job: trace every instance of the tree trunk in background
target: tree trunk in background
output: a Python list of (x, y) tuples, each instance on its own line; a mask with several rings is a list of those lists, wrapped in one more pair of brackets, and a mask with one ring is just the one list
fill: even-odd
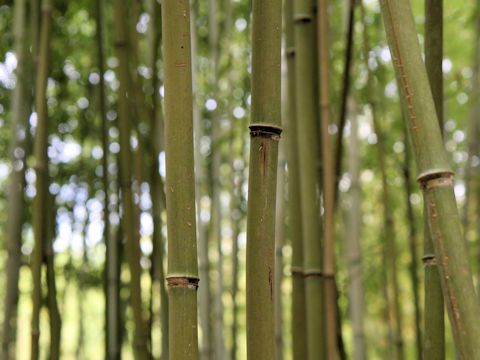
[(210, 360), (212, 355), (211, 317), (210, 280), (209, 276), (210, 272), (209, 256), (208, 251), (208, 233), (206, 224), (201, 220), (201, 200), (204, 193), (203, 188), (205, 182), (204, 163), (201, 151), (201, 140), (203, 132), (201, 121), (201, 114), (198, 100), (197, 61), (197, 51), (198, 43), (196, 22), (198, 2), (195, 0), (191, 0), (191, 29), (192, 57), (193, 111), (194, 135), (195, 185), (196, 206), (197, 214), (198, 240), (199, 253), (198, 260), (199, 270), (199, 274), (202, 284), (199, 289), (198, 299), (199, 305), (199, 320), (201, 332), (200, 343), (200, 360)]
[(19, 295), (18, 285), (21, 262), (22, 226), (24, 218), (24, 197), (26, 160), (28, 129), (28, 120), (31, 110), (28, 81), (30, 65), (30, 61), (27, 56), (29, 44), (26, 23), (26, 14), (27, 4), (25, 0), (15, 0), (14, 5), (14, 18), (13, 31), (15, 52), (17, 60), (16, 77), (16, 85), (11, 99), (12, 117), (12, 131), (10, 149), (12, 168), (9, 179), (8, 204), (8, 215), (5, 244), (7, 255), (5, 268), (6, 276), (6, 285), (3, 311), (4, 315), (2, 332), (3, 336), (1, 344), (0, 359), (15, 359), (16, 348), (17, 318), (17, 307)]
[(114, 32), (116, 53), (119, 60), (118, 72), (119, 84), (118, 116), (119, 120), (120, 160), (120, 181), (122, 208), (122, 217), (123, 229), (126, 240), (126, 253), (130, 271), (130, 298), (135, 326), (134, 351), (137, 359), (141, 360), (149, 358), (146, 324), (142, 311), (142, 290), (140, 280), (141, 275), (139, 237), (136, 224), (132, 190), (132, 159), (130, 145), (131, 125), (130, 108), (128, 103), (129, 99), (128, 95), (129, 75), (126, 29), (126, 11), (124, 2), (117, 0), (113, 3), (114, 11)]
[[(420, 49), (410, 2), (403, 0), (382, 0), (380, 3), (388, 40), (405, 108), (407, 111), (409, 131), (412, 141), (420, 174), (418, 178), (423, 190), (427, 211), (428, 222), (435, 250), (436, 260), (439, 264), (443, 292), (446, 302), (458, 355), (462, 359), (475, 359), (480, 352), (480, 324), (474, 315), (480, 306), (475, 293), (466, 247), (463, 238), (453, 187), (453, 173), (449, 165), (447, 155), (442, 143), (442, 138), (434, 103)], [(398, 24), (402, 24), (401, 31)]]
[(330, 83), (329, 78), (331, 70), (330, 66), (328, 8), (328, 0), (318, 0), (317, 4), (318, 14), (318, 22), (317, 26), (318, 36), (318, 56), (319, 60), (320, 108), (322, 147), (323, 169), (322, 173), (323, 179), (324, 235), (323, 269), (324, 287), (326, 348), (327, 359), (337, 359), (337, 303), (335, 273), (335, 221), (334, 217), (335, 187), (335, 183), (333, 151), (329, 129), (331, 115), (330, 104)]
[(50, 50), (52, 23), (52, 7), (51, 0), (44, 0), (42, 4), (42, 14), (39, 49), (39, 56), (38, 65), (36, 70), (35, 105), (35, 109), (37, 116), (37, 124), (35, 132), (34, 147), (36, 182), (36, 194), (33, 204), (33, 226), (35, 246), (33, 250), (31, 263), (33, 288), (32, 293), (32, 313), (31, 334), (32, 338), (31, 347), (31, 359), (36, 360), (39, 358), (40, 318), (40, 312), (42, 304), (42, 265), (44, 257), (44, 249), (47, 244), (46, 238), (48, 231), (46, 226), (48, 213), (47, 207), (48, 195), (48, 157), (47, 153), (48, 141), (48, 120), (47, 99), (46, 95), (48, 76), (48, 68), (50, 56)]
[(349, 170), (351, 179), (350, 192), (350, 207), (348, 219), (348, 228), (346, 250), (347, 269), (349, 281), (348, 291), (349, 303), (350, 317), (352, 325), (353, 339), (353, 354), (352, 359), (357, 360), (362, 360), (366, 359), (365, 333), (364, 330), (364, 296), (363, 277), (362, 254), (361, 244), (362, 222), (362, 200), (360, 176), (360, 149), (358, 135), (358, 120), (356, 116), (356, 106), (354, 98), (349, 98), (347, 106), (349, 107), (351, 130), (349, 153)]
[(294, 10), (294, 0), (286, 0), (284, 10), (285, 19), (284, 19), (286, 35), (285, 39), (287, 70), (287, 104), (286, 129), (288, 172), (288, 191), (289, 197), (288, 201), (290, 222), (289, 226), (292, 251), (291, 269), (292, 279), (292, 298), (291, 317), (292, 351), (294, 360), (303, 360), (307, 358), (306, 326), (305, 289), (303, 265), (303, 251), (302, 222), (300, 196), (299, 162), (298, 137), (297, 131), (296, 84), (295, 67), (296, 69), (296, 55), (293, 12)]
[[(423, 259), (425, 271), (425, 296), (424, 303), (425, 311), (424, 330), (425, 332), (423, 356), (426, 359), (445, 359), (445, 353), (444, 297), (443, 299), (442, 290), (438, 264), (433, 244), (434, 238), (427, 220), (428, 209), (426, 200), (425, 199), (424, 210), (425, 219), (424, 226), (424, 254)], [(443, 75), (442, 71), (443, 53), (443, 0), (425, 0), (425, 61), (428, 78), (432, 94), (440, 131), (443, 135)], [(458, 240), (464, 239), (459, 237)]]
[(280, 73), (281, 57), (281, 0), (253, 0), (252, 13), (252, 95), (250, 134), (251, 138), (249, 170), (249, 184), (248, 188), (246, 289), (247, 293), (247, 355), (249, 359), (273, 360), (275, 356), (274, 323), (274, 263), (276, 187), (278, 152), (278, 145), (281, 129), (281, 77)]
[(46, 198), (47, 203), (46, 208), (46, 236), (44, 246), (44, 256), (46, 267), (47, 297), (47, 302), (49, 314), (50, 336), (50, 345), (48, 359), (55, 360), (59, 360), (61, 355), (60, 347), (61, 345), (61, 319), (57, 299), (57, 295), (55, 275), (53, 241), (55, 237), (56, 217), (56, 211), (54, 201), (54, 197), (49, 193), (47, 193)]
[(295, 36), (295, 46), (296, 114), (298, 128), (297, 139), (299, 150), (298, 159), (299, 163), (301, 207), (304, 265), (303, 274), (305, 283), (307, 342), (307, 359), (316, 360), (324, 358), (324, 319), (322, 265), (322, 231), (320, 215), (320, 200), (316, 193), (321, 189), (318, 164), (318, 154), (320, 154), (319, 131), (318, 126), (316, 78), (311, 74), (315, 74), (316, 58), (315, 34), (316, 30), (311, 0), (300, 0), (294, 2)]
[(167, 219), (168, 241), (168, 271), (167, 280), (169, 295), (169, 347), (170, 359), (198, 359), (197, 318), (197, 303), (198, 273), (196, 239), (194, 157), (193, 151), (192, 86), (192, 75), (189, 0), (163, 2), (162, 16), (164, 55), (166, 170)]
[(115, 236), (111, 236), (110, 232), (109, 205), (110, 192), (109, 191), (109, 172), (108, 167), (109, 145), (109, 127), (106, 112), (105, 82), (103, 77), (105, 70), (103, 28), (104, 7), (103, 0), (96, 0), (95, 5), (96, 32), (97, 62), (98, 69), (100, 74), (98, 87), (99, 107), (99, 115), (102, 126), (102, 148), (103, 152), (102, 163), (102, 178), (104, 197), (104, 215), (103, 213), (104, 228), (103, 235), (106, 248), (105, 283), (105, 310), (106, 308), (105, 319), (106, 359), (110, 360), (114, 360), (120, 357), (119, 322), (120, 315), (119, 308), (119, 251)]
[(221, 360), (226, 360), (226, 353), (224, 339), (225, 332), (224, 323), (224, 308), (223, 303), (224, 281), (224, 277), (221, 227), (222, 229), (222, 215), (220, 199), (221, 187), (220, 173), (221, 157), (221, 128), (219, 112), (220, 99), (218, 98), (219, 63), (219, 38), (218, 7), (217, 0), (208, 0), (208, 28), (209, 26), (208, 38), (210, 65), (209, 84), (211, 88), (211, 96), (217, 103), (217, 108), (211, 112), (211, 138), (212, 142), (211, 151), (211, 177), (209, 182), (211, 183), (211, 208), (210, 235), (216, 246), (217, 252), (216, 270), (217, 276), (215, 282), (215, 289), (213, 318), (214, 340), (214, 359)]
[(275, 342), (275, 348), (276, 360), (283, 360), (284, 357), (283, 350), (284, 343), (283, 338), (283, 296), (282, 292), (283, 272), (283, 254), (284, 234), (285, 224), (284, 220), (285, 196), (285, 168), (286, 162), (284, 152), (284, 146), (282, 142), (279, 147), (279, 154), (277, 174), (276, 206), (275, 253), (275, 272), (274, 295)]

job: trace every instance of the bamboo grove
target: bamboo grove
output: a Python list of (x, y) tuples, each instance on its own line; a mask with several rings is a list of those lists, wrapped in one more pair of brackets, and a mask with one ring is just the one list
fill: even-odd
[(480, 1), (402, 0), (111, 0), (7, 0), (0, 3), (0, 227), (0, 359), (110, 359), (211, 360), (480, 359), (479, 287), (480, 268)]

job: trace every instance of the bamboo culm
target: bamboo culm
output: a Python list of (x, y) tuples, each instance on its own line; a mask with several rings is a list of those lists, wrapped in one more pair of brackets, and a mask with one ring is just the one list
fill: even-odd
[(295, 52), (296, 114), (298, 129), (297, 135), (298, 151), (298, 161), (303, 165), (299, 167), (302, 222), (303, 252), (303, 273), (305, 288), (307, 360), (316, 360), (324, 358), (324, 320), (322, 266), (322, 231), (320, 215), (320, 199), (316, 195), (321, 189), (318, 162), (320, 151), (318, 115), (317, 79), (311, 74), (315, 74), (316, 46), (316, 32), (312, 1), (306, 0), (294, 1), (295, 37)]
[(298, 136), (297, 133), (296, 82), (295, 67), (296, 57), (293, 10), (294, 4), (294, 0), (286, 0), (284, 12), (285, 19), (286, 45), (287, 79), (287, 119), (285, 136), (287, 143), (288, 181), (288, 192), (289, 196), (288, 203), (288, 212), (290, 216), (290, 222), (289, 226), (292, 251), (291, 273), (292, 277), (292, 306), (291, 310), (292, 314), (291, 327), (293, 360), (305, 360), (307, 356), (306, 329), (305, 290), (305, 284), (303, 274), (303, 248), (302, 227), (301, 204), (300, 193)]
[(274, 325), (274, 262), (276, 185), (278, 154), (278, 142), (280, 138), (281, 113), (280, 109), (281, 85), (280, 73), (281, 53), (281, 0), (253, 0), (252, 9), (252, 99), (250, 133), (251, 138), (250, 149), (247, 226), (247, 250), (246, 261), (247, 277), (246, 281), (247, 301), (247, 359), (275, 360)]
[(168, 267), (167, 282), (169, 297), (169, 349), (170, 359), (194, 360), (198, 359), (197, 318), (197, 304), (198, 272), (196, 238), (195, 195), (192, 104), (193, 106), (192, 83), (190, 17), (189, 0), (171, 1), (163, 2), (162, 15), (165, 98), (166, 182), (167, 222), (168, 238)]
[(48, 168), (48, 157), (47, 153), (48, 141), (48, 120), (46, 91), (47, 85), (52, 23), (52, 7), (51, 0), (45, 0), (42, 4), (42, 11), (39, 50), (36, 81), (35, 86), (35, 108), (37, 116), (37, 124), (35, 132), (34, 149), (36, 180), (36, 194), (33, 205), (33, 224), (35, 245), (33, 250), (31, 263), (33, 288), (32, 295), (32, 305), (33, 303), (31, 326), (31, 360), (38, 360), (40, 351), (39, 346), (40, 329), (39, 325), (40, 319), (40, 312), (42, 301), (41, 279), (42, 269), (42, 264), (44, 260), (44, 248), (46, 245), (47, 227), (46, 229), (47, 218)]
[[(425, 275), (425, 291), (424, 306), (425, 310), (424, 329), (424, 341), (423, 358), (428, 359), (445, 359), (445, 332), (444, 299), (442, 293), (441, 282), (437, 260), (435, 254), (433, 239), (426, 216), (428, 212), (427, 204), (425, 201), (424, 208), (425, 219), (424, 224), (424, 254), (423, 259)], [(443, 135), (443, 74), (442, 70), (443, 56), (443, 0), (437, 1), (425, 0), (425, 62), (427, 74), (431, 89), (440, 131)]]
[[(474, 315), (480, 306), (475, 293), (466, 247), (463, 238), (453, 187), (453, 173), (449, 165), (447, 155), (442, 142), (442, 137), (425, 67), (422, 58), (410, 1), (400, 0), (382, 0), (380, 4), (388, 40), (400, 88), (406, 114), (410, 138), (412, 142), (419, 171), (418, 180), (422, 188), (427, 209), (428, 226), (431, 233), (435, 251), (436, 261), (439, 265), (442, 288), (448, 312), (458, 356), (461, 359), (475, 359), (480, 352), (480, 324)], [(402, 24), (401, 31), (398, 24)]]

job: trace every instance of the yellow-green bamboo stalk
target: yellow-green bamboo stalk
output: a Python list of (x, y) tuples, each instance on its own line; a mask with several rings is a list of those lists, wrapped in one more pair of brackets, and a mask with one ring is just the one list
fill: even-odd
[(280, 89), (281, 37), (281, 0), (253, 0), (252, 9), (252, 109), (250, 130), (251, 140), (250, 149), (247, 228), (247, 335), (247, 359), (271, 360), (275, 359), (274, 328), (274, 260), (276, 185), (278, 154), (278, 145), (281, 129)]
[(192, 83), (190, 20), (190, 6), (188, 0), (173, 1), (167, 0), (162, 5), (165, 99), (166, 179), (168, 246), (168, 272), (167, 279), (169, 295), (169, 343), (170, 359), (198, 359), (197, 318), (197, 303), (198, 273), (196, 239), (195, 201), (194, 157), (193, 150)]
[(40, 319), (40, 312), (42, 300), (42, 284), (41, 279), (42, 267), (47, 231), (46, 226), (48, 213), (47, 210), (48, 178), (48, 160), (47, 149), (48, 145), (47, 102), (46, 92), (47, 86), (52, 23), (52, 5), (51, 0), (44, 0), (42, 4), (42, 9), (40, 39), (35, 94), (35, 108), (37, 116), (37, 123), (34, 142), (34, 149), (36, 180), (36, 194), (33, 205), (33, 219), (34, 239), (35, 243), (32, 255), (32, 280), (33, 284), (32, 299), (31, 348), (31, 360), (37, 360), (40, 352), (39, 345), (40, 329), (39, 325)]
[(476, 359), (480, 351), (480, 324), (475, 316), (480, 306), (474, 289), (470, 267), (453, 190), (453, 173), (449, 165), (447, 155), (442, 142), (442, 138), (434, 103), (420, 49), (410, 2), (406, 0), (381, 0), (381, 8), (393, 61), (400, 87), (404, 107), (407, 111), (407, 119), (409, 131), (416, 157), (419, 173), (418, 179), (422, 187), (427, 210), (428, 223), (434, 245), (436, 260), (439, 265), (442, 288), (451, 324), (458, 357), (462, 359)]
[(294, 0), (286, 0), (284, 9), (286, 38), (285, 36), (287, 72), (287, 114), (286, 119), (287, 129), (285, 137), (287, 141), (288, 181), (288, 191), (289, 197), (288, 202), (290, 221), (289, 227), (292, 250), (291, 270), (292, 278), (292, 305), (291, 309), (292, 315), (291, 326), (293, 360), (305, 360), (307, 355), (306, 330), (305, 291), (305, 286), (303, 274), (303, 255), (302, 224), (300, 191), (298, 142), (297, 127), (296, 86), (295, 67), (296, 55), (293, 12), (294, 4)]

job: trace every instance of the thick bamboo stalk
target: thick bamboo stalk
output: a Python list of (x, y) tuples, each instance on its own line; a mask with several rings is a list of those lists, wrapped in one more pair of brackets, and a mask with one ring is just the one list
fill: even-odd
[(336, 359), (337, 355), (337, 316), (335, 274), (335, 245), (334, 222), (335, 183), (333, 151), (329, 129), (331, 115), (330, 104), (330, 83), (329, 78), (330, 74), (329, 43), (328, 0), (317, 0), (318, 18), (318, 55), (320, 66), (319, 72), (320, 96), (320, 105), (322, 145), (323, 169), (322, 173), (323, 179), (324, 235), (323, 269), (324, 285), (325, 316), (326, 332), (326, 349), (327, 359)]
[(250, 149), (247, 228), (247, 288), (247, 359), (273, 360), (275, 356), (274, 331), (274, 263), (276, 184), (278, 155), (278, 145), (281, 129), (281, 111), (280, 107), (281, 89), (280, 69), (281, 57), (281, 0), (253, 0), (252, 9), (252, 103), (250, 131), (251, 140)]
[(291, 310), (292, 314), (291, 327), (293, 360), (305, 360), (307, 356), (306, 329), (305, 292), (305, 284), (303, 274), (303, 254), (302, 225), (299, 170), (299, 158), (297, 124), (296, 91), (296, 79), (295, 70), (296, 55), (293, 12), (294, 4), (294, 0), (286, 0), (284, 9), (286, 38), (285, 37), (287, 72), (287, 104), (286, 128), (288, 172), (288, 191), (289, 197), (288, 201), (290, 221), (289, 227), (292, 250), (291, 270), (292, 278), (292, 306)]
[(294, 2), (295, 36), (295, 46), (296, 50), (295, 65), (297, 111), (296, 115), (298, 127), (297, 139), (299, 148), (300, 195), (301, 203), (304, 264), (303, 274), (305, 283), (307, 359), (324, 359), (324, 321), (322, 267), (322, 230), (320, 216), (320, 200), (317, 195), (320, 185), (318, 154), (320, 154), (319, 133), (317, 117), (317, 96), (315, 72), (316, 47), (315, 42), (315, 25), (312, 5), (312, 1), (306, 0)]
[[(424, 328), (425, 332), (423, 358), (441, 359), (445, 359), (445, 346), (444, 299), (442, 294), (441, 281), (433, 242), (434, 240), (425, 215), (424, 230), (424, 254), (423, 258), (425, 273), (425, 297), (424, 301), (425, 313)], [(425, 0), (425, 63), (439, 126), (441, 134), (443, 131), (443, 75), (442, 71), (443, 55), (443, 0), (437, 1)], [(425, 201), (424, 208), (424, 215), (428, 213), (427, 203)]]
[(190, 22), (190, 6), (188, 0), (172, 1), (164, 1), (162, 12), (165, 90), (166, 179), (168, 247), (168, 272), (167, 279), (169, 295), (169, 347), (170, 359), (198, 359), (197, 320), (197, 303), (198, 273), (196, 239), (195, 202), (194, 157), (193, 151), (192, 80)]
[(9, 179), (7, 227), (6, 232), (5, 246), (7, 251), (7, 258), (5, 268), (7, 278), (3, 311), (4, 315), (2, 327), (2, 337), (0, 353), (0, 359), (14, 359), (17, 327), (17, 307), (19, 295), (18, 285), (21, 262), (22, 229), (24, 206), (24, 197), (23, 192), (25, 185), (26, 154), (27, 150), (26, 142), (21, 135), (26, 136), (31, 103), (27, 94), (28, 85), (27, 80), (29, 64), (27, 57), (27, 49), (26, 8), (26, 0), (15, 0), (14, 5), (14, 23), (13, 28), (15, 52), (17, 60), (16, 77), (17, 79), (11, 102), (12, 116), (12, 131), (10, 149), (10, 155), (12, 163), (12, 169)]
[(130, 128), (131, 121), (128, 100), (129, 74), (126, 29), (125, 23), (126, 17), (125, 2), (117, 0), (114, 3), (114, 16), (115, 46), (119, 64), (118, 70), (119, 86), (118, 116), (119, 120), (120, 154), (120, 183), (122, 207), (122, 217), (123, 229), (126, 240), (126, 254), (130, 272), (130, 298), (135, 326), (134, 352), (137, 359), (147, 359), (149, 355), (146, 325), (142, 312), (142, 292), (140, 280), (141, 273), (140, 262), (140, 252), (133, 200), (131, 183), (132, 175), (132, 168), (130, 142)]
[(361, 360), (366, 359), (366, 350), (364, 326), (364, 298), (363, 273), (361, 243), (362, 213), (361, 204), (362, 198), (360, 176), (360, 149), (358, 135), (358, 120), (356, 116), (356, 106), (354, 98), (349, 98), (348, 105), (350, 116), (351, 131), (349, 149), (349, 171), (351, 180), (350, 193), (350, 201), (351, 205), (348, 218), (348, 230), (346, 251), (347, 267), (349, 282), (348, 290), (350, 317), (352, 325), (353, 337), (353, 354), (352, 359), (357, 360)]
[[(424, 192), (429, 228), (431, 232), (435, 250), (436, 260), (439, 265), (442, 288), (448, 311), (458, 355), (460, 359), (475, 359), (480, 352), (480, 325), (475, 316), (480, 306), (474, 290), (471, 272), (457, 208), (453, 187), (453, 173), (448, 163), (447, 155), (443, 146), (441, 134), (425, 67), (422, 59), (410, 2), (403, 0), (381, 0), (381, 8), (388, 39), (404, 105), (407, 110), (407, 122), (420, 174), (418, 178)], [(398, 24), (402, 24), (401, 31)]]
[(37, 123), (34, 142), (34, 149), (36, 180), (36, 194), (33, 205), (33, 217), (34, 239), (35, 243), (32, 255), (32, 264), (31, 262), (33, 287), (32, 296), (31, 351), (31, 360), (37, 360), (39, 356), (40, 318), (40, 312), (42, 300), (42, 288), (41, 278), (44, 249), (46, 242), (47, 231), (46, 227), (48, 183), (48, 159), (47, 150), (48, 144), (47, 103), (46, 92), (48, 76), (52, 22), (52, 5), (51, 0), (44, 0), (42, 4), (42, 15), (40, 35), (39, 51), (35, 92), (35, 108), (37, 116)]

